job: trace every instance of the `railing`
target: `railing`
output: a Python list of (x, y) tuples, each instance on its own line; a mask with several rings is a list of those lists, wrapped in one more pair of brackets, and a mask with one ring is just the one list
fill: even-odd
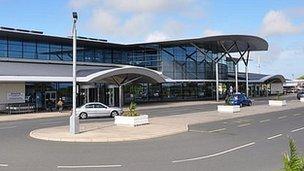
[(5, 109), (6, 109), (6, 113), (10, 114), (14, 114), (27, 113), (35, 112), (36, 106), (35, 108), (35, 104), (29, 103), (18, 103), (16, 104), (8, 104)]

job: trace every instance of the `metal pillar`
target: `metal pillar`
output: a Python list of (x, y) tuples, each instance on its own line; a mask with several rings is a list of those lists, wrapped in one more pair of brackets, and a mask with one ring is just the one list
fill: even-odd
[(239, 89), (238, 86), (238, 62), (235, 66), (235, 90), (237, 94)]
[(219, 101), (219, 68), (218, 70), (219, 65), (218, 62), (215, 63), (216, 67), (216, 101)]
[(79, 133), (79, 119), (77, 115), (76, 114), (76, 45), (77, 31), (76, 27), (77, 17), (77, 13), (75, 12), (73, 12), (73, 105), (72, 114), (70, 117), (70, 132), (71, 134), (75, 134)]
[(119, 108), (122, 108), (123, 102), (123, 87), (121, 84), (119, 87)]
[(246, 64), (245, 66), (246, 80), (246, 96), (249, 97), (249, 82), (248, 71), (248, 67)]
[(100, 84), (98, 84), (97, 93), (97, 102), (100, 102)]

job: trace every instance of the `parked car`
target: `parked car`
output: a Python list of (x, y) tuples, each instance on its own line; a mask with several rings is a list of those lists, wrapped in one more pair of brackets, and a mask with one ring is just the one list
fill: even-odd
[(76, 115), (81, 119), (85, 119), (89, 117), (94, 117), (109, 116), (114, 117), (120, 115), (122, 115), (123, 111), (121, 108), (113, 107), (109, 107), (106, 105), (102, 103), (96, 102), (90, 102), (92, 103), (87, 103), (78, 108), (76, 108)]
[(225, 100), (226, 104), (231, 105), (240, 105), (241, 107), (244, 106), (251, 106), (253, 103), (253, 101), (244, 94), (242, 93), (239, 93), (231, 95)]
[(300, 98), (304, 98), (304, 91), (301, 91), (297, 93), (297, 99), (300, 100)]

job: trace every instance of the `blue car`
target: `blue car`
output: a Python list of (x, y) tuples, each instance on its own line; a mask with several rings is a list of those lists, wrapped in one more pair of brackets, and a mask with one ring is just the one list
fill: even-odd
[(245, 95), (246, 94), (239, 93), (238, 94), (234, 94), (230, 96), (226, 99), (226, 104), (231, 105), (239, 105), (240, 107), (245, 106), (251, 106), (253, 103), (254, 102)]

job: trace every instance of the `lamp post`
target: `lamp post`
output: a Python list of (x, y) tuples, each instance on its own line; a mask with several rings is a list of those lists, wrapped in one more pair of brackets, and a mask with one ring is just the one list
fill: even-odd
[(77, 115), (76, 117), (76, 43), (77, 33), (76, 24), (78, 17), (77, 12), (73, 12), (73, 31), (72, 29), (73, 37), (73, 74), (73, 105), (72, 114), (70, 117), (70, 132), (71, 134), (75, 134), (79, 133), (79, 119)]

